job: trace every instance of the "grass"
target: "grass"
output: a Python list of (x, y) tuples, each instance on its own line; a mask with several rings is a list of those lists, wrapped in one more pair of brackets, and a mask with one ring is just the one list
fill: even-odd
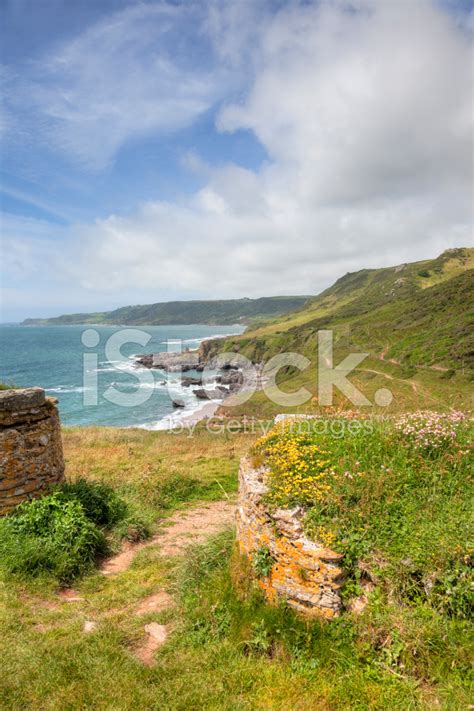
[(222, 674), (241, 681), (238, 687), (221, 680), (222, 695), (215, 700), (207, 689), (197, 698), (188, 693), (187, 702), (205, 705), (212, 698), (216, 708), (365, 709), (429, 709), (438, 704), (447, 709), (463, 709), (469, 698), (465, 675), (468, 671), (467, 623), (442, 618), (430, 608), (402, 608), (382, 590), (375, 595), (361, 618), (345, 615), (334, 623), (306, 622), (284, 607), (268, 607), (250, 581), (248, 562), (239, 558), (229, 537), (212, 541), (187, 562), (181, 576), (183, 623), (175, 640), (177, 647), (194, 666), (199, 661), (212, 665), (218, 690)]
[[(110, 578), (92, 572), (74, 584), (79, 602), (60, 602), (54, 580), (0, 580), (0, 654), (2, 659), (1, 708), (58, 710), (84, 708), (124, 710), (137, 709), (314, 709), (337, 711), (375, 709), (465, 709), (469, 702), (467, 683), (469, 651), (465, 619), (447, 615), (425, 601), (410, 601), (387, 584), (377, 586), (364, 613), (359, 618), (346, 613), (334, 624), (308, 623), (283, 607), (267, 607), (253, 583), (249, 564), (235, 552), (232, 532), (224, 532), (182, 559), (164, 559), (156, 545), (142, 550), (128, 570)], [(69, 477), (108, 485), (153, 529), (163, 517), (198, 500), (209, 500), (236, 495), (238, 460), (249, 448), (256, 437), (242, 433), (215, 436), (200, 428), (194, 438), (155, 432), (90, 428), (65, 430), (63, 434)], [(154, 668), (143, 667), (131, 653), (143, 636), (143, 623), (154, 621), (171, 626), (172, 635), (157, 655)], [(176, 608), (136, 618), (134, 608), (143, 598), (161, 588), (169, 591), (176, 599)], [(87, 636), (82, 630), (85, 619), (98, 621), (97, 630)], [(425, 521), (428, 532), (436, 507), (427, 509)], [(452, 501), (459, 495), (458, 487), (452, 487)], [(439, 527), (433, 526), (434, 537), (439, 535)]]

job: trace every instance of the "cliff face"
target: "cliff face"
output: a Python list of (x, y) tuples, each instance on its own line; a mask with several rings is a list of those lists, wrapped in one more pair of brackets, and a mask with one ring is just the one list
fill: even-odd
[(40, 496), (53, 485), (64, 480), (64, 465), (59, 416), (54, 399), (46, 398), (43, 390), (38, 387), (29, 389), (0, 391), (0, 515), (8, 513), (19, 504), (28, 499)]

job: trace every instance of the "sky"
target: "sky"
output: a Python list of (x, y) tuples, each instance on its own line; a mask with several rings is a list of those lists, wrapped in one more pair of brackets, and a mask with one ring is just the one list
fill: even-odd
[(471, 0), (204, 0), (197, 1), (63, 0), (0, 0), (1, 162), (0, 322), (180, 299), (208, 299), (318, 293), (346, 272), (435, 257), (447, 248), (473, 245), (473, 54), (474, 8)]

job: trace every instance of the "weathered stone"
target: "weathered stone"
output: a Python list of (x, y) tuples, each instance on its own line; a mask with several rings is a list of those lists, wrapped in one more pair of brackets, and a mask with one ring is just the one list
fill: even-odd
[(10, 390), (0, 391), (0, 515), (6, 514), (23, 501), (41, 495), (47, 491), (50, 486), (64, 480), (64, 464), (58, 412), (53, 399), (45, 397), (44, 390), (35, 387), (22, 390)]
[(220, 399), (224, 398), (227, 391), (221, 388), (207, 389), (199, 388), (194, 390), (193, 391), (194, 395), (199, 399)]
[(256, 551), (266, 547), (274, 562), (267, 577), (258, 580), (269, 602), (278, 597), (284, 598), (289, 606), (307, 616), (331, 618), (338, 615), (341, 607), (340, 588), (344, 578), (344, 571), (338, 564), (344, 556), (315, 541), (310, 540), (304, 536), (302, 522), (305, 511), (299, 506), (289, 509), (278, 509), (272, 512), (266, 506), (264, 496), (268, 493), (265, 470), (253, 468), (249, 459), (242, 459), (239, 473), (239, 500), (237, 510), (237, 538), (241, 552), (252, 558)]
[(45, 391), (41, 388), (28, 388), (19, 390), (13, 389), (0, 391), (0, 411), (18, 411), (41, 407), (45, 404)]

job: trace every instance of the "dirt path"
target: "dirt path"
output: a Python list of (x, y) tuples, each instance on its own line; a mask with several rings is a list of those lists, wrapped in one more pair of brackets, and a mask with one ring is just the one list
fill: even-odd
[(375, 369), (365, 368), (358, 368), (358, 370), (365, 372), (370, 372), (384, 377), (389, 380), (396, 380), (406, 383), (411, 386), (412, 390), (416, 393), (418, 392), (418, 384), (415, 382), (407, 379), (397, 378), (390, 374), (379, 371)]
[(160, 553), (165, 556), (172, 556), (180, 554), (187, 546), (200, 542), (233, 522), (235, 508), (234, 504), (224, 501), (216, 501), (177, 513), (170, 519), (166, 521), (167, 526), (152, 538), (144, 543), (125, 545), (121, 552), (105, 561), (101, 568), (101, 572), (105, 575), (113, 575), (127, 570), (137, 553), (144, 548), (154, 545), (160, 546)]
[[(232, 523), (234, 519), (235, 505), (228, 501), (217, 501), (203, 504), (195, 508), (177, 512), (169, 519), (163, 522), (163, 529), (149, 540), (138, 544), (126, 544), (121, 552), (105, 561), (101, 568), (101, 573), (109, 577), (126, 571), (137, 554), (146, 547), (157, 546), (161, 555), (168, 557), (178, 556), (189, 546), (203, 541)], [(165, 644), (171, 629), (170, 625), (153, 622), (143, 625), (143, 635), (140, 643), (131, 650), (136, 659), (146, 666), (154, 666), (156, 651)], [(133, 606), (125, 605), (122, 610), (128, 609), (131, 615), (138, 617), (154, 613), (160, 613), (173, 607), (175, 603), (173, 596), (158, 586), (152, 593)], [(93, 634), (99, 627), (102, 620), (121, 610), (114, 608), (83, 622), (83, 634)], [(59, 603), (70, 603), (87, 604), (87, 595), (79, 595), (75, 589), (59, 590), (57, 597)]]

